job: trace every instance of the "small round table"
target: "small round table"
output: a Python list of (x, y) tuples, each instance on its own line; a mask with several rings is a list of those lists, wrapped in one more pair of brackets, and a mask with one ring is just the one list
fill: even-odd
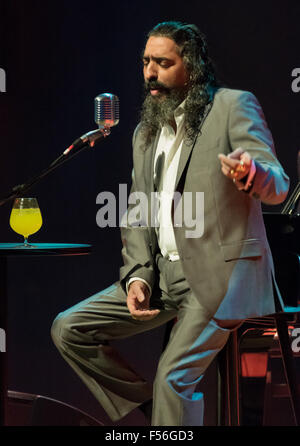
[(7, 327), (7, 257), (46, 256), (63, 256), (86, 255), (90, 254), (91, 250), (91, 245), (87, 244), (53, 243), (34, 243), (28, 247), (22, 246), (22, 243), (0, 243), (0, 331), (0, 348), (0, 426), (5, 426), (5, 414), (7, 393), (6, 376), (6, 349), (2, 347), (5, 346), (5, 339)]

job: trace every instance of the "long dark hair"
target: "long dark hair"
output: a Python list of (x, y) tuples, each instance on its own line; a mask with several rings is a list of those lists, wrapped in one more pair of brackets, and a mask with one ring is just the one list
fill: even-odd
[[(182, 58), (189, 76), (189, 82), (185, 105), (185, 121), (187, 136), (192, 141), (198, 132), (201, 121), (203, 117), (206, 106), (212, 98), (213, 92), (219, 87), (219, 83), (216, 77), (214, 67), (212, 61), (209, 56), (206, 38), (200, 31), (196, 25), (183, 23), (176, 21), (161, 22), (153, 28), (147, 35), (147, 40), (151, 37), (166, 37), (171, 39), (175, 42), (179, 49), (179, 53)], [(145, 130), (148, 135), (146, 136), (151, 138), (158, 131), (154, 124), (151, 129), (151, 122), (147, 121)]]

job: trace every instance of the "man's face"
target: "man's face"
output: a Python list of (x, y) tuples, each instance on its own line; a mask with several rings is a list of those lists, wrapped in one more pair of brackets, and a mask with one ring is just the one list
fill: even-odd
[(144, 78), (146, 86), (150, 91), (151, 96), (161, 98), (173, 90), (181, 91), (185, 91), (188, 78), (188, 75), (176, 44), (173, 40), (166, 37), (152, 36), (148, 40), (144, 51), (143, 60), (144, 67), (143, 70)]

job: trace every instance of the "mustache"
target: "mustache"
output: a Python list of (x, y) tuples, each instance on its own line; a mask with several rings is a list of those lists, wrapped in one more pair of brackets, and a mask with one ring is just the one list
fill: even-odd
[(170, 88), (169, 88), (164, 84), (156, 80), (151, 80), (144, 83), (144, 87), (147, 93), (151, 91), (149, 90), (155, 89), (166, 92), (170, 92)]

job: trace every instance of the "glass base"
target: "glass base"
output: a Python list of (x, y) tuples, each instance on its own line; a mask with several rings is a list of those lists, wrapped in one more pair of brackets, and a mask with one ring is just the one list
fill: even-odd
[(31, 249), (36, 247), (35, 245), (27, 243), (28, 244), (24, 244), (16, 245), (15, 248), (18, 249)]

